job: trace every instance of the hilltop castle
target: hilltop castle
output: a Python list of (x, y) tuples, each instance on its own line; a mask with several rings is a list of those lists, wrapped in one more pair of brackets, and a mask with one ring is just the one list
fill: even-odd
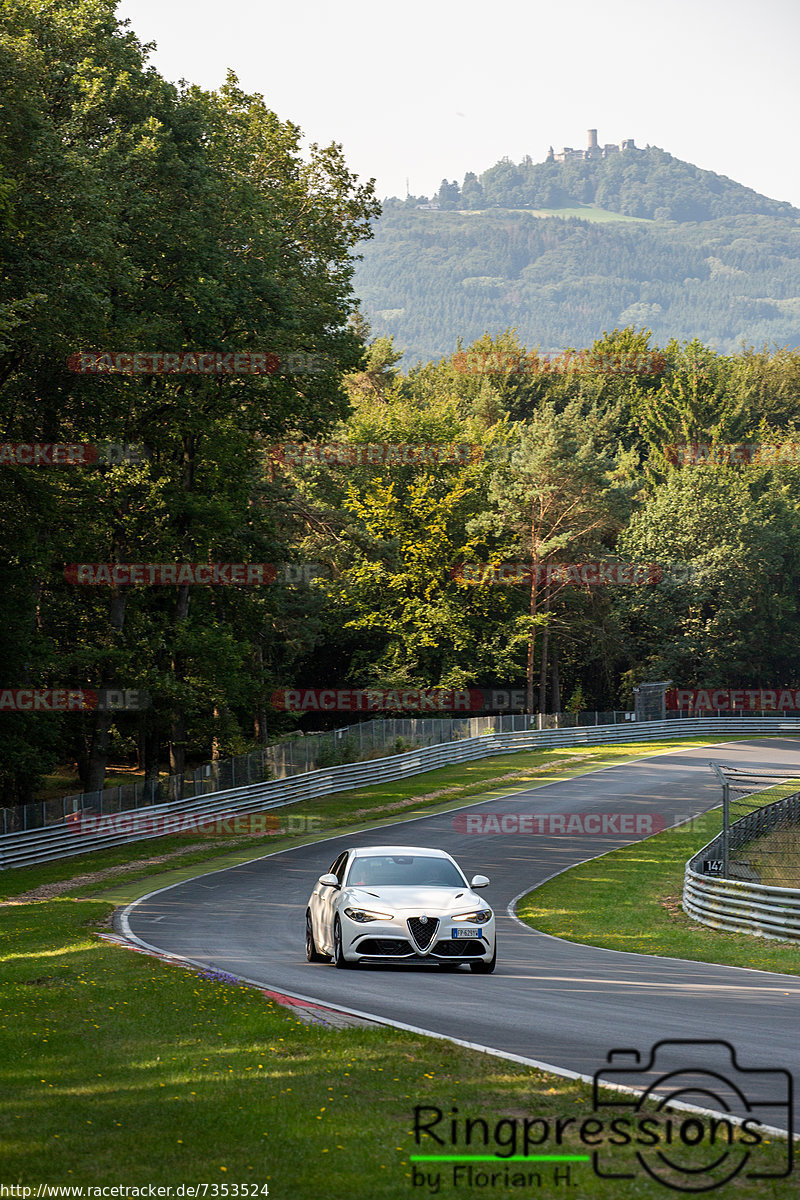
[(609, 143), (599, 146), (596, 129), (589, 129), (587, 149), (583, 150), (564, 147), (560, 153), (555, 154), (551, 144), (546, 161), (563, 163), (572, 160), (590, 160), (604, 158), (631, 149), (636, 149), (634, 139), (625, 139), (619, 144)]

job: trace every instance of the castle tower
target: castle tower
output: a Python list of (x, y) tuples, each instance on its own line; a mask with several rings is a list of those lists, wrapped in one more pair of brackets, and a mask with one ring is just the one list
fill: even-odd
[(597, 129), (588, 129), (588, 152), (596, 152), (598, 148)]

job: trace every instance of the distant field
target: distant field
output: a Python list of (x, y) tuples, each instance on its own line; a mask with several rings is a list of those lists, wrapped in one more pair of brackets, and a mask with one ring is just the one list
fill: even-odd
[(566, 219), (574, 217), (584, 220), (603, 223), (613, 221), (654, 224), (653, 220), (645, 218), (638, 218), (617, 213), (594, 206), (587, 206), (535, 209), (508, 209), (496, 208), (484, 210), (449, 210), (465, 215), (480, 215), (486, 212), (525, 212), (537, 217), (558, 217)]

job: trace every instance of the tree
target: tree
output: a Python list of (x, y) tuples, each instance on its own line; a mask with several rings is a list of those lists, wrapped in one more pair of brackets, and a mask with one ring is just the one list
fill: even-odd
[(474, 172), (466, 172), (461, 190), (461, 207), (467, 209), (481, 209), (485, 207), (485, 202), (484, 191), (482, 186)]
[[(378, 211), (371, 183), (360, 185), (346, 167), (338, 144), (299, 153), (301, 131), (241, 91), (233, 75), (218, 92), (174, 88), (147, 65), (145, 49), (116, 21), (111, 0), (64, 0), (48, 6), (16, 0), (5, 8), (0, 51), (12, 79), (0, 122), (0, 246), (7, 266), (0, 288), (0, 378), (4, 378), (4, 437), (17, 441), (117, 441), (147, 446), (147, 461), (102, 471), (1, 468), (0, 513), (8, 522), (5, 541), (18, 568), (14, 584), (0, 604), (21, 602), (26, 637), (20, 656), (31, 676), (6, 681), (150, 688), (155, 703), (139, 727), (148, 746), (169, 741), (173, 768), (181, 774), (190, 740), (211, 735), (211, 713), (234, 710), (252, 697), (239, 669), (264, 637), (253, 625), (254, 612), (269, 620), (259, 600), (228, 601), (189, 588), (90, 592), (64, 586), (64, 561), (238, 561), (253, 551), (284, 559), (271, 508), (257, 505), (260, 446), (282, 435), (322, 431), (347, 410), (340, 374), (361, 364), (361, 341), (351, 329), (353, 253)], [(270, 350), (282, 357), (296, 353), (311, 367), (268, 376), (73, 376), (65, 367), (69, 353), (87, 349)], [(73, 732), (86, 785), (102, 784), (112, 729), (108, 713), (64, 719), (61, 728)], [(220, 633), (220, 613), (231, 625)]]
[[(489, 485), (490, 512), (475, 518), (470, 530), (482, 530), (495, 540), (493, 555), (520, 553), (531, 566), (527, 618), (519, 620), (526, 642), (527, 711), (533, 713), (536, 631), (542, 627), (542, 691), (547, 669), (547, 634), (553, 601), (565, 585), (540, 580), (541, 568), (574, 555), (603, 553), (604, 539), (616, 533), (624, 522), (627, 487), (613, 477), (617, 464), (596, 444), (590, 427), (575, 422), (575, 410), (568, 407), (561, 413), (544, 406), (520, 432), (519, 441), (509, 462), (498, 465)], [(540, 694), (540, 706), (544, 712), (544, 697)]]
[(800, 609), (797, 598), (800, 575), (800, 515), (796, 498), (798, 477), (797, 466), (781, 468), (777, 473), (757, 467), (690, 466), (674, 471), (655, 487), (643, 508), (635, 514), (619, 542), (621, 553), (665, 564), (664, 582), (656, 588), (620, 591), (615, 604), (626, 631), (629, 661), (636, 664), (637, 678), (672, 678), (681, 685), (706, 687), (792, 684), (800, 678)]
[(458, 183), (454, 180), (451, 184), (445, 179), (443, 179), (438, 192), (439, 207), (443, 209), (455, 209), (459, 207), (460, 201), (460, 191)]

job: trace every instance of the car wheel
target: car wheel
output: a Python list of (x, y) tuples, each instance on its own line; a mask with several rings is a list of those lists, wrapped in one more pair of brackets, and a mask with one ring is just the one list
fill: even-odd
[(470, 962), (470, 969), (473, 973), (486, 974), (493, 973), (496, 967), (497, 953), (497, 948), (495, 943), (493, 954), (490, 960), (482, 959)]
[(346, 960), (343, 952), (341, 926), (340, 920), (337, 914), (334, 924), (334, 953), (333, 958), (335, 967), (339, 969), (344, 969), (348, 968), (352, 965)]
[(315, 963), (319, 963), (329, 961), (329, 956), (321, 953), (317, 950), (314, 938), (312, 921), (310, 911), (306, 912), (306, 957), (308, 962)]

